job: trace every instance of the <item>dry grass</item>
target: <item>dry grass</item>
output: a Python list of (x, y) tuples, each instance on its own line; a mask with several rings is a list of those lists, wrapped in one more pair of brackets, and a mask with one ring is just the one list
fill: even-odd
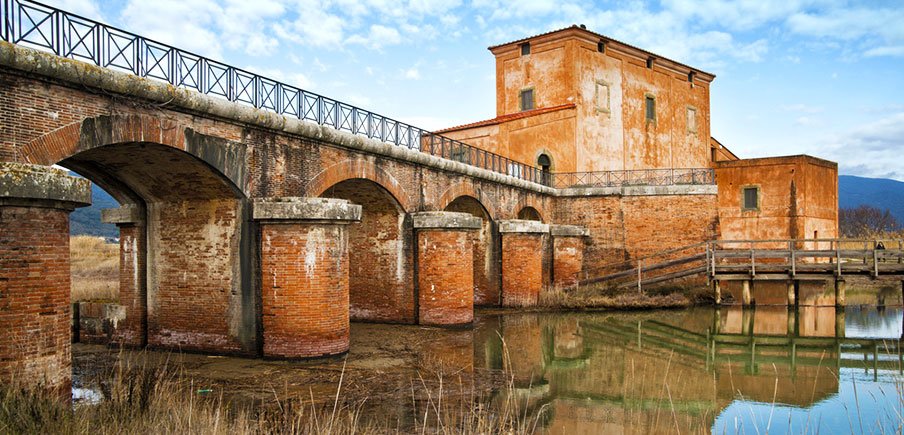
[(668, 287), (662, 286), (640, 292), (635, 289), (614, 289), (600, 285), (592, 285), (566, 289), (556, 288), (541, 293), (539, 305), (545, 307), (553, 307), (573, 309), (590, 308), (623, 309), (680, 308), (706, 302), (706, 298), (713, 299), (705, 287), (696, 286), (680, 287)]
[(72, 302), (93, 300), (114, 301), (118, 300), (119, 258), (119, 248), (118, 244), (105, 243), (104, 238), (89, 236), (73, 236), (70, 241), (72, 289), (71, 298)]

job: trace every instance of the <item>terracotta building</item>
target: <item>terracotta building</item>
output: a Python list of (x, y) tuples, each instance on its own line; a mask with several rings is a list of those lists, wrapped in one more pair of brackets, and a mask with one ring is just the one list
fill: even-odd
[(562, 178), (563, 173), (619, 171), (714, 168), (718, 187), (718, 212), (722, 239), (807, 238), (837, 237), (837, 164), (807, 156), (780, 157), (744, 160), (739, 158), (710, 135), (710, 87), (715, 75), (579, 27), (574, 26), (488, 48), (496, 58), (496, 118), (444, 129), (441, 134), (522, 162), (532, 163)]

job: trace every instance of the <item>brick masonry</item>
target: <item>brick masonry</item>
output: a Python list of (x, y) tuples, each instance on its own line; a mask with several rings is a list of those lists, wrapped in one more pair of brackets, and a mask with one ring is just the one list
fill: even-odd
[(427, 325), (455, 325), (468, 324), (473, 321), (474, 291), (473, 254), (473, 234), (477, 230), (457, 229), (418, 229), (418, 261), (419, 323)]
[(347, 225), (296, 223), (276, 224), (264, 222), (261, 226), (261, 257), (263, 324), (263, 352), (265, 357), (284, 358), (303, 358), (337, 354), (347, 351), (349, 346), (349, 266)]
[(146, 264), (145, 229), (144, 224), (134, 224), (130, 223), (118, 225), (120, 233), (119, 290), (119, 303), (124, 306), (125, 316), (122, 322), (118, 324), (113, 337), (113, 341), (124, 346), (135, 347), (141, 347), (147, 344), (147, 303), (145, 264)]
[(43, 385), (53, 389), (68, 390), (70, 385), (71, 365), (70, 323), (71, 319), (70, 292), (69, 211), (50, 208), (0, 205), (0, 324), (3, 330), (0, 334), (0, 378), (5, 382), (13, 378), (24, 386)]
[(540, 294), (544, 286), (544, 257), (543, 253), (548, 242), (548, 235), (540, 233), (502, 233), (502, 305), (508, 307), (527, 307), (537, 305)]
[(576, 284), (580, 277), (580, 272), (582, 271), (584, 244), (584, 237), (580, 236), (552, 236), (553, 278), (553, 287), (566, 287)]

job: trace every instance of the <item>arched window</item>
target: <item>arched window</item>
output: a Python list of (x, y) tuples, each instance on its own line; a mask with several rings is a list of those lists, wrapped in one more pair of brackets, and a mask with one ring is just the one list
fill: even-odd
[(540, 154), (538, 158), (537, 163), (540, 168), (543, 172), (550, 172), (551, 165), (551, 161), (550, 157), (546, 154)]

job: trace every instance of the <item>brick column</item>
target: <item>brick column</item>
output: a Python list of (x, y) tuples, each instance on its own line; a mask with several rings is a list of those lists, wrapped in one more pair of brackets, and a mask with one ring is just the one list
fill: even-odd
[(361, 220), (361, 206), (352, 204), (345, 200), (320, 198), (270, 198), (254, 202), (253, 217), (260, 222), (261, 247), (260, 258), (262, 304), (263, 356), (273, 358), (309, 358), (345, 353), (349, 347), (349, 270), (347, 225)]
[(144, 347), (147, 343), (147, 302), (146, 279), (146, 229), (144, 212), (137, 206), (123, 206), (115, 209), (105, 209), (101, 211), (101, 220), (105, 223), (117, 224), (120, 234), (119, 291), (119, 303), (124, 309), (126, 317), (115, 325), (111, 342), (130, 347)]
[(425, 325), (469, 325), (473, 320), (474, 286), (473, 233), (481, 228), (482, 220), (468, 213), (448, 212), (421, 212), (412, 215), (417, 241), (417, 257), (418, 313), (419, 323)]
[(75, 208), (90, 204), (90, 184), (88, 180), (68, 176), (65, 172), (44, 166), (0, 162), (0, 330), (0, 383), (17, 385), (25, 388), (40, 387), (57, 390), (65, 397), (71, 397), (71, 331), (69, 225), (69, 213)]
[(544, 257), (549, 231), (549, 226), (538, 221), (518, 220), (507, 220), (498, 222), (502, 245), (502, 265), (501, 269), (502, 277), (502, 306), (511, 307), (536, 306), (544, 284)]
[(553, 261), (552, 280), (553, 287), (566, 287), (575, 285), (579, 280), (582, 269), (585, 237), (589, 236), (589, 232), (585, 227), (570, 225), (550, 225), (549, 229), (552, 242), (552, 253)]

